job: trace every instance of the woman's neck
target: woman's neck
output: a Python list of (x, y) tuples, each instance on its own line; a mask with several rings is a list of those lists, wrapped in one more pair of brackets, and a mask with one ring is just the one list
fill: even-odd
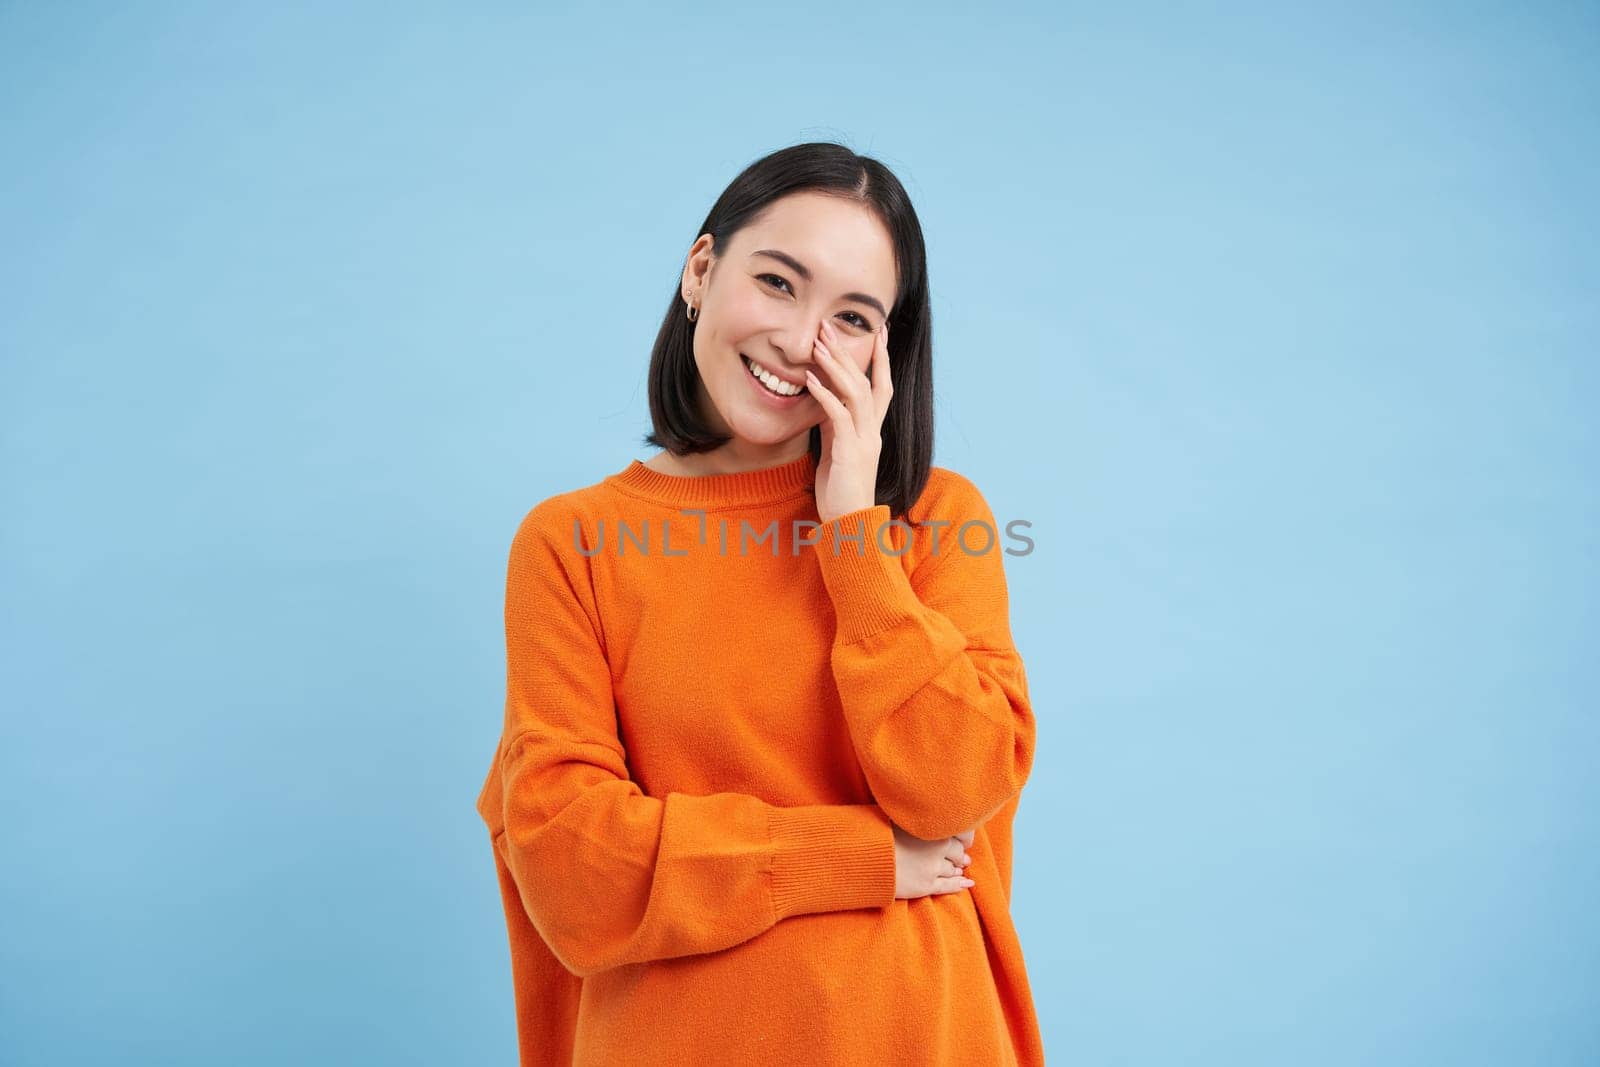
[(735, 473), (769, 468), (791, 462), (799, 458), (810, 445), (807, 439), (800, 448), (787, 455), (771, 455), (755, 458), (734, 456), (722, 449), (707, 453), (699, 453), (677, 456), (664, 449), (642, 463), (647, 467), (660, 473), (678, 476), (695, 477), (714, 474)]

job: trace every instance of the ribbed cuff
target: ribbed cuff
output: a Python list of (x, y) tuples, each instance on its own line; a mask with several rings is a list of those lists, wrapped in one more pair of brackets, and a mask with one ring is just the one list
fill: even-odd
[[(834, 605), (837, 623), (836, 642), (853, 643), (886, 629), (914, 613), (920, 603), (904, 569), (901, 556), (894, 555), (894, 529), (887, 527), (892, 514), (886, 503), (843, 514), (820, 526), (813, 546), (827, 590)], [(910, 551), (910, 540), (906, 540), (905, 551)]]
[(774, 854), (770, 873), (774, 907), (778, 920), (794, 915), (888, 906), (895, 900), (896, 858), (892, 823), (877, 805), (815, 805), (769, 808), (769, 832)]

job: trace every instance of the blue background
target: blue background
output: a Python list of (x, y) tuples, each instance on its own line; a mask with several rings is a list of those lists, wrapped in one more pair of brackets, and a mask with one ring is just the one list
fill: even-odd
[(972, 477), (1003, 521), (1028, 519), (1036, 550), (1007, 560), (1017, 634), (1039, 717), (1039, 756), (1019, 815), (1014, 909), (1052, 1062), (1076, 1064), (1591, 1064), (1600, 1059), (1600, 721), (1596, 720), (1598, 12), (1593, 4), (1060, 7), (745, 5), (540, 11), (508, 5), (6, 5), (0, 6), (0, 408), (4, 485), (0, 1057), (6, 1064), (510, 1064), (516, 1055), (508, 951), (486, 833), (473, 807), (502, 720), (504, 553), (529, 506), (646, 457), (648, 350), (699, 219), (742, 166), (785, 143), (836, 139), (895, 168), (922, 214), (933, 277), (940, 462)]

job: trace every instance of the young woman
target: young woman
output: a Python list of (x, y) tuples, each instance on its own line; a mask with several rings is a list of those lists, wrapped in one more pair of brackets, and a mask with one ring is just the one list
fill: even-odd
[(932, 465), (931, 337), (924, 240), (903, 185), (879, 162), (823, 142), (782, 149), (750, 165), (723, 193), (698, 231), (655, 344), (648, 380), (655, 455), (587, 487), (549, 497), (529, 510), (512, 540), (506, 589), (507, 693), (503, 731), (477, 806), (489, 830), (510, 937), (521, 1064), (1040, 1064), (1044, 1059), (1020, 945), (1009, 913), (1013, 815), (1033, 761), (1035, 726), (1023, 665), (1012, 640), (998, 532), (987, 502), (966, 477)]

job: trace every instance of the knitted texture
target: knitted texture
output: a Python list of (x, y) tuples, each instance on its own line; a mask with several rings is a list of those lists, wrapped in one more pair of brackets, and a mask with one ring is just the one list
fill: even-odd
[[(1011, 638), (1001, 536), (987, 503), (969, 479), (937, 466), (904, 526), (881, 503), (820, 523), (812, 493), (815, 465), (810, 456), (762, 470), (695, 477), (662, 474), (638, 461), (592, 486), (546, 498), (526, 513), (511, 542), (505, 596), (507, 671), (504, 725), (476, 807), (488, 829), (508, 931), (521, 1064), (759, 1064), (1042, 1065), (1039, 1029), (1010, 905), (1013, 818), (1034, 757), (1035, 724), (1022, 662)], [(976, 827), (968, 890), (897, 901), (893, 826), (932, 841)]]

